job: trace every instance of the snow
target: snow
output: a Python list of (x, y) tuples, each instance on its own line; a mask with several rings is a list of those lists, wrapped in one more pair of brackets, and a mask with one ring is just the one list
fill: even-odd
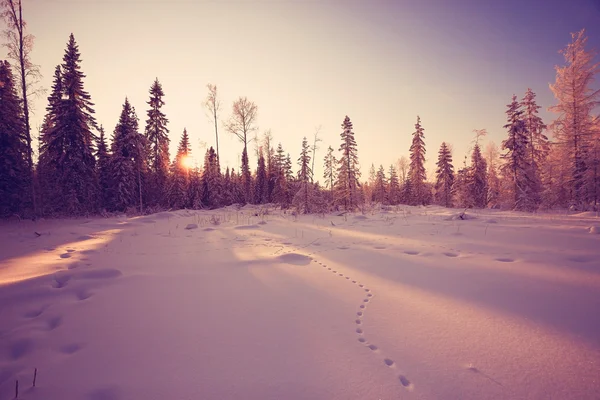
[[(588, 233), (600, 223), (594, 215), (531, 214), (490, 210), (466, 210), (470, 220), (452, 219), (464, 210), (435, 207), (398, 207), (384, 213), (295, 216), (248, 206), (210, 211), (178, 211), (133, 218), (5, 222), (0, 225), (0, 400), (12, 399), (19, 380), (19, 399), (51, 400), (198, 399), (584, 399), (600, 399), (600, 236)], [(38, 371), (36, 388), (31, 387), (35, 367)]]

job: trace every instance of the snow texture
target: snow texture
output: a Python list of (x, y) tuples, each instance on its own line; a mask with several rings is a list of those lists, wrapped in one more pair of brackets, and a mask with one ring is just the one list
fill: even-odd
[[(248, 206), (239, 211), (229, 208), (211, 211), (177, 211), (136, 218), (25, 221), (0, 223), (0, 399), (13, 399), (18, 379), (20, 400), (220, 399), (478, 399), (600, 399), (600, 236), (588, 234), (590, 226), (599, 227), (598, 218), (590, 215), (529, 214), (512, 212), (467, 210), (473, 220), (452, 219), (464, 210), (435, 207), (392, 208), (383, 213), (360, 214), (292, 216), (277, 212), (256, 217), (256, 208)], [(31, 387), (35, 367), (37, 371), (36, 388)], [(223, 223), (211, 225), (213, 215)], [(195, 223), (199, 229), (185, 229)]]

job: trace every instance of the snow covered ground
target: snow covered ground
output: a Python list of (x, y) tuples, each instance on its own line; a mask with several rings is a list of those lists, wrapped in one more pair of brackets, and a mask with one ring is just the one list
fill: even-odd
[[(460, 211), (429, 207), (363, 214), (292, 217), (278, 212), (256, 217), (257, 207), (240, 210), (180, 211), (135, 218), (3, 222), (0, 228), (0, 400), (15, 398), (15, 381), (19, 380), (19, 398), (40, 400), (215, 399), (600, 399), (600, 219), (594, 214), (566, 215), (534, 215), (492, 211), (473, 211), (466, 220), (452, 218)], [(33, 369), (37, 368), (37, 386), (32, 389)]]

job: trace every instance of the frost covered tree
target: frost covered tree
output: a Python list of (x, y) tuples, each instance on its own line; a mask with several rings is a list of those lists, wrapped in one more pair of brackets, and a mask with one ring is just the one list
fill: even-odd
[(190, 207), (190, 164), (191, 148), (188, 135), (185, 127), (179, 143), (177, 153), (174, 161), (171, 167), (171, 182), (168, 196), (171, 207), (178, 209)]
[(298, 162), (299, 169), (298, 172), (298, 182), (300, 186), (299, 191), (296, 195), (296, 199), (294, 202), (301, 213), (307, 214), (311, 212), (311, 207), (312, 187), (311, 183), (312, 177), (312, 172), (310, 163), (311, 161), (310, 148), (306, 137), (304, 137), (302, 143), (300, 155)]
[(99, 186), (100, 203), (100, 207), (104, 209), (109, 208), (110, 191), (111, 185), (110, 156), (106, 142), (105, 133), (102, 124), (99, 128), (99, 135), (97, 139), (96, 150), (95, 154), (96, 158), (97, 173)]
[(394, 205), (398, 204), (400, 193), (400, 185), (396, 169), (394, 165), (390, 165), (389, 170), (389, 177), (387, 191), (387, 197), (390, 204)]
[(22, 215), (28, 209), (27, 205), (31, 204), (29, 193), (31, 176), (29, 172), (28, 157), (28, 144), (26, 138), (26, 131), (23, 110), (15, 87), (15, 83), (9, 62), (0, 60), (0, 217), (6, 217), (13, 214)]
[(437, 203), (446, 207), (452, 207), (454, 179), (454, 168), (452, 162), (452, 155), (449, 147), (446, 142), (442, 142), (438, 155), (435, 189), (435, 198)]
[(258, 161), (256, 173), (256, 178), (254, 188), (254, 199), (253, 203), (258, 204), (263, 204), (267, 202), (268, 188), (268, 181), (266, 168), (266, 164), (264, 154), (262, 147), (259, 147), (258, 156)]
[[(202, 172), (201, 184), (202, 188), (202, 199), (201, 203), (203, 207), (214, 208), (221, 207), (223, 198), (222, 194), (221, 175), (219, 169), (218, 157), (212, 146), (206, 152), (204, 163), (204, 168)], [(227, 175), (229, 172), (227, 169)]]
[(543, 122), (541, 118), (538, 114), (538, 111), (541, 107), (537, 105), (535, 99), (536, 95), (529, 87), (524, 97), (521, 101), (525, 126), (529, 134), (529, 144), (528, 148), (529, 160), (531, 167), (532, 178), (534, 181), (533, 194), (535, 203), (538, 207), (541, 202), (541, 196), (543, 180), (541, 174), (541, 167), (546, 161), (549, 151), (550, 146), (548, 138), (544, 133), (547, 127)]
[(245, 198), (245, 202), (250, 202), (252, 198), (251, 187), (252, 189), (252, 178), (250, 170), (247, 145), (250, 140), (250, 134), (256, 130), (256, 121), (258, 109), (257, 105), (245, 97), (241, 97), (233, 103), (232, 114), (225, 126), (227, 131), (231, 133), (237, 137), (243, 145), (241, 170), (242, 174), (242, 182)]
[(357, 192), (360, 187), (360, 174), (357, 149), (357, 145), (354, 137), (353, 126), (348, 116), (346, 116), (342, 124), (342, 133), (340, 134), (342, 141), (339, 151), (342, 153), (339, 161), (338, 174), (336, 185), (336, 199), (338, 203), (343, 205), (346, 210), (353, 210), (359, 203), (358, 194)]
[(550, 87), (558, 103), (548, 109), (558, 114), (551, 126), (557, 140), (557, 144), (562, 151), (564, 160), (568, 167), (569, 178), (566, 183), (568, 188), (569, 205), (578, 208), (585, 208), (589, 204), (588, 191), (586, 187), (587, 166), (586, 161), (588, 157), (590, 148), (590, 140), (593, 136), (594, 126), (593, 109), (600, 104), (600, 89), (593, 89), (594, 77), (600, 70), (600, 64), (594, 61), (597, 52), (586, 50), (587, 40), (584, 30), (571, 34), (573, 40), (561, 52), (565, 59), (566, 65), (561, 67), (556, 67), (556, 81)]
[(167, 127), (168, 120), (162, 110), (165, 103), (163, 99), (164, 93), (161, 85), (157, 77), (149, 90), (150, 98), (147, 103), (150, 107), (147, 112), (147, 117), (145, 131), (145, 135), (149, 145), (149, 153), (148, 162), (150, 167), (151, 175), (148, 191), (150, 200), (153, 205), (165, 205), (165, 196), (169, 174), (169, 166), (170, 162), (169, 147), (170, 140), (168, 136), (169, 131)]
[(532, 211), (536, 209), (534, 194), (534, 183), (528, 154), (529, 138), (522, 111), (515, 95), (513, 95), (513, 99), (506, 112), (508, 119), (508, 123), (504, 126), (508, 131), (508, 138), (502, 142), (502, 149), (507, 151), (501, 156), (505, 161), (501, 168), (503, 174), (508, 185), (507, 190), (512, 196), (512, 209), (523, 211)]
[(337, 168), (338, 161), (334, 154), (334, 150), (330, 145), (324, 159), (324, 173), (323, 177), (325, 181), (325, 189), (329, 191), (329, 200), (332, 201), (333, 197), (333, 189), (337, 176)]
[(471, 157), (471, 165), (469, 169), (468, 180), (468, 190), (470, 202), (473, 207), (480, 208), (485, 208), (487, 204), (488, 192), (487, 164), (481, 152), (481, 149), (479, 143), (479, 138), (487, 133), (485, 130), (476, 130), (476, 137), (474, 146)]
[(43, 132), (40, 150), (40, 177), (54, 176), (51, 183), (40, 183), (47, 191), (42, 195), (50, 200), (51, 212), (78, 214), (96, 211), (98, 189), (95, 169), (94, 140), (92, 129), (96, 127), (96, 122), (93, 116), (94, 111), (90, 95), (84, 90), (83, 81), (84, 75), (80, 69), (80, 54), (73, 35), (71, 33), (63, 59), (63, 63), (55, 75), (55, 79), (51, 96), (49, 100), (48, 114), (46, 118), (47, 125)]
[(489, 142), (486, 146), (484, 155), (488, 168), (487, 179), (488, 177), (487, 187), (488, 185), (487, 202), (488, 207), (493, 208), (499, 207), (500, 192), (501, 188), (498, 167), (499, 169), (499, 151), (497, 145), (493, 142)]
[(410, 150), (410, 164), (407, 178), (410, 182), (410, 195), (409, 204), (419, 205), (425, 203), (425, 199), (427, 196), (427, 189), (425, 183), (427, 177), (424, 164), (425, 162), (425, 154), (424, 131), (421, 125), (421, 121), (419, 116), (417, 116), (417, 122), (415, 125), (415, 130)]
[(143, 192), (145, 177), (147, 173), (147, 142), (145, 137), (139, 133), (139, 121), (134, 108), (126, 97), (119, 120), (115, 128), (111, 147), (110, 168), (111, 176), (110, 180), (111, 186), (110, 196), (114, 210), (125, 211), (129, 208), (137, 206), (141, 212), (143, 208)]

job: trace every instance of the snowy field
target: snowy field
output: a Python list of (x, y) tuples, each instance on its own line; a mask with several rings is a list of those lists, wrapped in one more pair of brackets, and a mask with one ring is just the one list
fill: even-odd
[[(451, 218), (460, 211), (430, 207), (361, 214), (292, 217), (273, 210), (269, 215), (256, 216), (257, 208), (250, 207), (237, 211), (233, 208), (211, 211), (179, 211), (134, 218), (3, 222), (0, 226), (0, 400), (14, 399), (16, 379), (19, 383), (19, 399), (55, 400), (198, 399), (342, 399), (600, 399), (600, 233), (600, 219), (594, 214), (564, 215), (535, 215), (493, 211), (473, 211), (466, 220)], [(36, 388), (31, 387), (35, 367), (37, 371)]]

